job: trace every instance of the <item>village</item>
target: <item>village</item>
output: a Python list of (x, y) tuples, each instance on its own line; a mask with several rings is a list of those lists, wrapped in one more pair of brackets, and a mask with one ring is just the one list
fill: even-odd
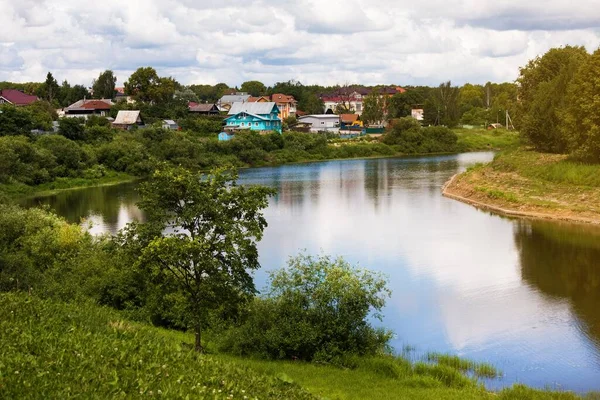
[[(368, 123), (362, 120), (365, 100), (375, 89), (357, 86), (343, 88), (318, 96), (323, 105), (323, 113), (308, 114), (298, 108), (298, 102), (293, 95), (278, 93), (270, 95), (255, 96), (236, 89), (229, 89), (214, 103), (189, 101), (187, 105), (190, 116), (223, 116), (222, 129), (218, 136), (219, 141), (230, 140), (240, 130), (256, 131), (265, 133), (273, 131), (281, 133), (285, 129), (300, 132), (323, 133), (337, 135), (341, 138), (352, 138), (365, 135), (380, 136), (389, 122), (383, 119), (374, 123)], [(91, 116), (106, 117), (114, 128), (126, 130), (145, 127), (144, 116), (140, 110), (119, 110), (115, 118), (111, 117), (111, 109), (118, 103), (125, 103), (133, 109), (137, 101), (134, 95), (126, 94), (125, 87), (114, 87), (114, 98), (83, 98), (66, 107), (55, 110), (59, 118), (81, 118), (86, 119)], [(17, 89), (5, 89), (0, 92), (0, 104), (10, 104), (16, 106), (27, 106), (39, 100), (38, 96), (27, 94)], [(391, 86), (378, 89), (376, 94), (385, 108), (386, 100), (394, 95), (407, 92), (403, 87)], [(422, 105), (415, 104), (411, 111), (411, 116), (419, 121), (423, 121), (423, 110)], [(172, 119), (163, 119), (161, 125), (164, 129), (180, 130), (178, 122)], [(53, 132), (58, 131), (58, 121), (53, 121)], [(93, 96), (93, 91), (90, 87), (89, 93)]]

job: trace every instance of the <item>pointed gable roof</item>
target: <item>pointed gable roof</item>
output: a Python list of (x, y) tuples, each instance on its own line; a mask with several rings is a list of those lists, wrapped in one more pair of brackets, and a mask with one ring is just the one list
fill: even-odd
[(36, 96), (26, 94), (19, 90), (13, 89), (4, 89), (0, 91), (0, 97), (2, 97), (7, 101), (16, 106), (21, 106), (28, 105), (38, 100)]

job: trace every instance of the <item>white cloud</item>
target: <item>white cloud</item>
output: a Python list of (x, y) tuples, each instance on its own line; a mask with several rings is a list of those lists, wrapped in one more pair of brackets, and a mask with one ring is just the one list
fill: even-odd
[(567, 44), (584, 45), (592, 52), (600, 45), (600, 8), (597, 0), (583, 0), (576, 5), (557, 0), (508, 1), (438, 0), (419, 2), (380, 0), (281, 0), (277, 2), (262, 0), (216, 2), (209, 0), (114, 0), (85, 4), (72, 0), (0, 0), (0, 80), (41, 81), (49, 69), (59, 79), (88, 85), (106, 67), (115, 70), (121, 83), (139, 66), (154, 66), (162, 75), (172, 75), (182, 83), (214, 83), (224, 81), (234, 86), (247, 79), (261, 79), (267, 84), (290, 79), (313, 84), (332, 84), (350, 82), (369, 84), (394, 83), (402, 85), (419, 84), (435, 85), (448, 79), (456, 83), (515, 80), (519, 66), (550, 48)]

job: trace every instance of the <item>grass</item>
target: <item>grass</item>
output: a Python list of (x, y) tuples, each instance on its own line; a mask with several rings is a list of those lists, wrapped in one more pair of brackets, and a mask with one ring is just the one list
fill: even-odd
[(125, 320), (115, 311), (89, 304), (67, 304), (14, 293), (0, 295), (0, 399), (38, 399), (75, 397), (92, 398), (138, 398), (155, 397), (170, 398), (251, 399), (484, 399), (563, 399), (568, 400), (580, 398), (573, 394), (533, 390), (520, 385), (497, 393), (487, 392), (476, 379), (463, 373), (470, 371), (477, 375), (490, 377), (498, 372), (491, 366), (470, 362), (451, 356), (431, 354), (428, 362), (412, 363), (406, 359), (390, 356), (364, 357), (348, 357), (345, 361), (347, 368), (294, 361), (268, 361), (217, 354), (201, 356), (192, 351), (193, 337), (185, 333), (161, 329)]
[(494, 150), (504, 150), (518, 147), (520, 143), (520, 138), (518, 132), (501, 129), (496, 130), (474, 129), (464, 129), (458, 128), (453, 130), (457, 135), (459, 148), (463, 151)]
[(473, 166), (452, 182), (447, 192), (484, 204), (521, 212), (533, 216), (569, 220), (573, 221), (600, 222), (600, 165), (592, 165), (569, 160), (566, 155), (546, 154), (521, 148), (499, 153), (490, 164)]
[(138, 178), (128, 174), (110, 171), (103, 178), (58, 178), (51, 182), (34, 186), (30, 186), (22, 183), (0, 184), (0, 196), (3, 195), (8, 198), (20, 198), (43, 195), (49, 195), (60, 191), (97, 186), (110, 185), (132, 181)]

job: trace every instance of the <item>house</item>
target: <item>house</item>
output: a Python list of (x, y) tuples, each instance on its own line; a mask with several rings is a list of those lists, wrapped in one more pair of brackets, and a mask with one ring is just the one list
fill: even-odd
[(303, 116), (298, 119), (299, 123), (304, 124), (311, 124), (310, 132), (332, 132), (336, 133), (339, 132), (340, 126), (340, 119), (338, 115), (332, 114), (315, 114)]
[(241, 129), (247, 129), (259, 131), (276, 131), (281, 133), (282, 129), (281, 119), (278, 116), (280, 111), (274, 102), (235, 102), (232, 105), (225, 120), (226, 125), (225, 128), (226, 131), (233, 131)]
[(10, 104), (16, 106), (27, 106), (39, 99), (35, 96), (26, 94), (19, 90), (13, 89), (2, 89), (0, 92), (0, 104)]
[(219, 141), (229, 141), (229, 140), (233, 139), (234, 135), (233, 133), (223, 131), (219, 133), (218, 138)]
[(280, 111), (278, 116), (282, 121), (286, 119), (291, 116), (295, 116), (297, 109), (297, 102), (293, 96), (282, 94), (274, 94), (270, 96), (266, 96), (252, 97), (248, 98), (247, 102), (272, 102), (276, 103)]
[(115, 87), (115, 93), (116, 91), (115, 97), (116, 102), (125, 101), (129, 104), (131, 104), (135, 103), (135, 101), (132, 96), (126, 95), (125, 92), (125, 88), (123, 87)]
[(216, 104), (205, 104), (201, 103), (189, 102), (188, 107), (189, 112), (194, 114), (201, 115), (219, 115), (219, 109)]
[(134, 126), (143, 126), (143, 121), (140, 114), (139, 110), (132, 111), (128, 110), (122, 110), (118, 112), (117, 116), (112, 124), (113, 127), (118, 129), (129, 130)]
[(92, 115), (104, 116), (105, 117), (109, 116), (110, 111), (113, 104), (110, 99), (94, 99), (88, 100), (84, 99), (76, 102), (69, 106), (64, 109), (64, 116), (69, 118), (76, 117), (87, 118)]
[(177, 123), (173, 120), (163, 120), (162, 127), (163, 129), (172, 130), (178, 130), (180, 129)]
[(341, 114), (340, 117), (340, 127), (343, 131), (345, 129), (362, 128), (363, 124), (364, 123), (360, 120), (360, 116), (357, 114)]
[(241, 102), (247, 102), (251, 96), (244, 92), (237, 92), (234, 94), (228, 94), (224, 95), (218, 100), (217, 105), (219, 111), (229, 111), (231, 107), (234, 103)]
[(339, 106), (359, 115), (362, 115), (364, 98), (376, 90), (378, 91), (380, 97), (390, 97), (398, 93), (403, 93), (407, 90), (399, 86), (391, 86), (370, 88), (358, 86), (346, 87), (340, 88), (331, 93), (319, 96), (324, 103), (326, 113), (330, 110), (334, 113)]

